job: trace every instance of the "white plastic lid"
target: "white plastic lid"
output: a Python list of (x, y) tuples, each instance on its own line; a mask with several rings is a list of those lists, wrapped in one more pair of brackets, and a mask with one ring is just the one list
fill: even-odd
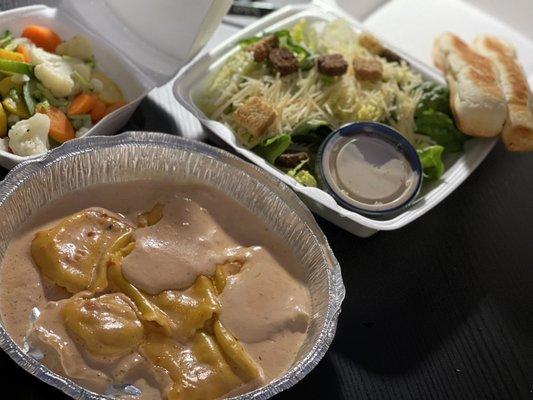
[(63, 0), (59, 7), (109, 43), (129, 59), (159, 86), (169, 81), (172, 76), (203, 47), (218, 26), (231, 4), (231, 0), (91, 0), (85, 1)]

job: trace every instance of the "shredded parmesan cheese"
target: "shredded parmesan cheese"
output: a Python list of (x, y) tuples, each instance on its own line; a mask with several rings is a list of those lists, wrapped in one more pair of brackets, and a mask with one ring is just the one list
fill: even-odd
[[(302, 71), (286, 76), (273, 75), (267, 66), (261, 65), (252, 68), (244, 67), (238, 68), (208, 114), (210, 118), (221, 121), (233, 130), (244, 145), (251, 147), (257, 145), (257, 138), (253, 138), (234, 123), (231, 110), (238, 108), (250, 97), (257, 96), (273, 108), (277, 116), (274, 122), (267, 130), (263, 139), (284, 133), (292, 133), (297, 126), (309, 120), (324, 120), (334, 129), (350, 122), (359, 121), (377, 121), (387, 123), (399, 131), (411, 142), (415, 143), (415, 129), (414, 114), (416, 105), (422, 93), (418, 87), (422, 81), (421, 76), (410, 69), (406, 63), (398, 64), (373, 55), (359, 45), (356, 34), (349, 26), (352, 36), (346, 36), (346, 26), (337, 27), (343, 31), (324, 34), (325, 40), (318, 47), (322, 53), (341, 53), (349, 63), (349, 68), (346, 74), (327, 83), (314, 67), (308, 71)], [(383, 79), (377, 82), (360, 81), (355, 78), (351, 61), (356, 55), (379, 60), (383, 67)], [(238, 54), (229, 59), (235, 64), (235, 59), (248, 60), (245, 56)], [(334, 41), (332, 35), (342, 33), (344, 37), (343, 41)], [(239, 51), (246, 54), (246, 50)]]

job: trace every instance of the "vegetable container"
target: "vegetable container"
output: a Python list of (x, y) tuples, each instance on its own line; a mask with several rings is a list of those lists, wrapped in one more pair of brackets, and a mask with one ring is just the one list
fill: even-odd
[[(231, 0), (198, 0), (193, 2), (185, 0), (154, 0), (150, 1), (136, 0), (95, 0), (87, 1), (63, 0), (56, 9), (41, 5), (18, 8), (0, 13), (0, 30), (9, 30), (18, 37), (26, 25), (37, 24), (52, 28), (62, 39), (68, 39), (78, 33), (82, 33), (89, 37), (93, 45), (97, 68), (114, 80), (123, 91), (127, 104), (112, 114), (107, 116), (82, 136), (115, 134), (127, 121), (150, 90), (169, 81), (183, 65), (195, 55), (208, 40), (231, 5)], [(9, 169), (23, 160), (39, 158), (38, 156), (22, 157), (0, 149), (0, 165)]]
[[(216, 138), (228, 144), (237, 152), (290, 186), (296, 191), (311, 210), (340, 227), (358, 236), (367, 237), (381, 230), (393, 230), (403, 227), (426, 213), (447, 197), (451, 193), (470, 175), (486, 156), (495, 144), (496, 139), (472, 139), (467, 141), (463, 154), (445, 158), (446, 171), (439, 181), (426, 184), (415, 201), (409, 208), (389, 217), (372, 218), (341, 207), (329, 193), (317, 188), (303, 186), (291, 177), (285, 174), (251, 151), (240, 145), (232, 131), (221, 123), (210, 119), (194, 104), (193, 95), (200, 89), (202, 79), (211, 72), (219, 68), (236, 47), (239, 40), (267, 31), (274, 31), (291, 27), (303, 17), (311, 21), (328, 21), (340, 18), (347, 20), (357, 32), (364, 30), (363, 25), (338, 8), (331, 7), (324, 3), (318, 2), (308, 5), (287, 6), (247, 27), (208, 53), (197, 59), (181, 71), (174, 85), (174, 95), (178, 101), (212, 131)], [(421, 73), (425, 79), (434, 81), (440, 84), (445, 84), (443, 76), (435, 69), (418, 61), (414, 58), (381, 40), (387, 46), (407, 61), (413, 69)]]
[[(307, 208), (287, 186), (258, 168), (224, 151), (202, 143), (159, 133), (129, 132), (120, 135), (108, 137), (101, 136), (72, 140), (33, 161), (20, 164), (9, 173), (0, 188), (0, 206), (4, 214), (0, 230), (0, 259), (2, 258), (10, 239), (33, 211), (67, 193), (102, 183), (124, 182), (143, 179), (205, 184), (217, 188), (255, 214), (284, 240), (302, 263), (311, 297), (311, 318), (307, 337), (299, 351), (293, 364), (286, 373), (274, 381), (249, 393), (234, 397), (235, 400), (266, 399), (298, 382), (316, 366), (327, 350), (334, 336), (340, 308), (345, 292), (339, 265), (325, 237)], [(108, 398), (86, 390), (69, 379), (55, 374), (32, 357), (14, 342), (0, 323), (0, 346), (16, 363), (36, 377), (76, 399), (95, 399)], [(20, 318), (27, 318), (30, 323), (30, 315), (21, 315)]]

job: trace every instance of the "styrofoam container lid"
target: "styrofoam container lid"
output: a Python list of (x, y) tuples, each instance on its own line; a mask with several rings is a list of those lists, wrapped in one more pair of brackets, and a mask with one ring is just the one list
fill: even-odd
[(157, 87), (170, 80), (184, 64), (196, 54), (212, 35), (231, 5), (232, 0), (149, 0), (91, 0), (85, 1), (63, 0), (57, 8), (67, 13), (98, 35), (129, 59), (153, 81)]

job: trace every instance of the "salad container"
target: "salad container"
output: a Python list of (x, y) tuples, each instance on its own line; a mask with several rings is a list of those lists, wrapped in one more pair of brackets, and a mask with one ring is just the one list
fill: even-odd
[[(196, 117), (220, 140), (229, 145), (237, 152), (293, 188), (311, 210), (340, 227), (358, 236), (367, 237), (381, 230), (393, 230), (403, 227), (421, 216), (437, 205), (456, 189), (475, 169), (494, 146), (496, 139), (472, 139), (467, 141), (463, 153), (445, 159), (446, 171), (440, 180), (426, 184), (413, 204), (408, 208), (390, 217), (371, 218), (341, 207), (329, 193), (317, 188), (303, 186), (291, 177), (287, 175), (250, 150), (242, 146), (228, 127), (217, 121), (209, 119), (194, 103), (193, 96), (200, 89), (202, 78), (218, 69), (231, 54), (238, 44), (239, 40), (267, 31), (274, 31), (291, 27), (303, 18), (312, 21), (329, 21), (342, 18), (348, 21), (356, 31), (365, 30), (363, 25), (338, 8), (318, 1), (312, 4), (305, 5), (287, 6), (250, 25), (211, 51), (191, 63), (179, 73), (174, 85), (174, 94), (177, 100)], [(440, 84), (445, 84), (444, 78), (437, 70), (420, 62), (382, 40), (380, 41), (408, 62), (413, 70), (418, 71), (425, 79), (434, 81)]]
[[(345, 292), (339, 265), (326, 240), (311, 214), (290, 188), (258, 168), (222, 150), (197, 142), (165, 134), (142, 132), (130, 132), (109, 137), (101, 136), (72, 140), (33, 161), (23, 162), (10, 172), (0, 187), (0, 207), (5, 215), (0, 226), (0, 258), (3, 256), (10, 239), (20, 226), (35, 210), (65, 194), (97, 184), (147, 179), (206, 184), (217, 188), (260, 217), (270, 228), (278, 233), (302, 262), (311, 296), (311, 319), (307, 336), (293, 364), (285, 374), (269, 384), (233, 399), (266, 399), (298, 382), (316, 366), (327, 350), (334, 336), (340, 308)], [(36, 377), (77, 399), (98, 399), (102, 396), (84, 389), (67, 378), (55, 374), (29, 355), (15, 343), (0, 323), (0, 346), (16, 363)]]
[[(150, 1), (136, 0), (121, 1), (115, 0), (94, 0), (88, 1), (62, 0), (56, 9), (42, 5), (24, 7), (0, 12), (0, 30), (9, 30), (18, 36), (26, 25), (37, 24), (50, 27), (64, 39), (69, 38), (78, 33), (83, 33), (91, 40), (98, 68), (112, 79), (123, 91), (127, 104), (103, 119), (82, 136), (115, 134), (127, 121), (141, 101), (152, 88), (166, 84), (182, 66), (198, 52), (208, 40), (231, 5), (231, 0), (199, 0), (192, 2), (185, 0), (154, 0)], [(22, 161), (39, 157), (22, 157), (0, 149), (0, 165), (6, 168), (11, 168)]]

